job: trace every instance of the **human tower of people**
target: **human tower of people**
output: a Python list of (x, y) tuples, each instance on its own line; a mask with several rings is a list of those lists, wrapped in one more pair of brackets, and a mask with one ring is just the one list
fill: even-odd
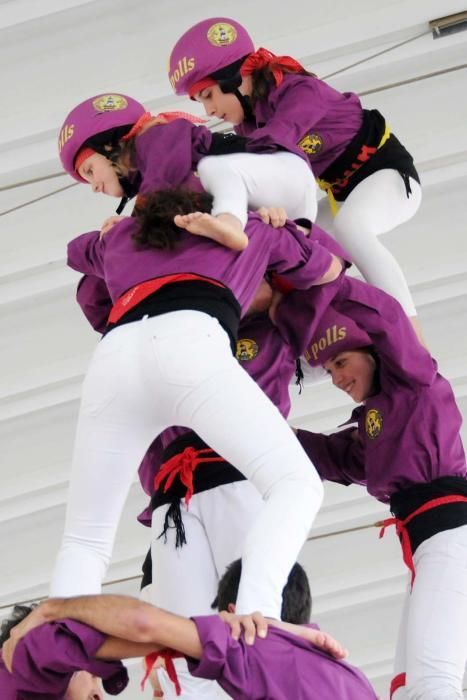
[[(135, 197), (132, 215), (109, 218), (100, 229), (80, 235), (68, 244), (68, 265), (83, 274), (76, 297), (89, 323), (102, 334), (84, 381), (73, 459), (64, 535), (51, 581), (51, 598), (32, 609), (19, 607), (2, 632), (1, 698), (65, 698), (79, 700), (102, 697), (98, 677), (108, 693), (119, 694), (128, 681), (120, 659), (143, 655), (155, 697), (265, 699), (368, 700), (377, 698), (365, 675), (346, 662), (343, 646), (310, 623), (310, 594), (306, 574), (295, 562), (323, 499), (322, 480), (361, 485), (389, 508), (385, 526), (395, 525), (409, 577), (390, 691), (393, 700), (460, 700), (467, 648), (467, 470), (460, 434), (461, 417), (449, 383), (439, 374), (421, 334), (409, 288), (400, 267), (377, 237), (414, 217), (422, 199), (414, 161), (377, 110), (364, 110), (356, 93), (339, 93), (291, 58), (255, 46), (246, 29), (235, 20), (215, 17), (199, 22), (183, 34), (170, 53), (169, 79), (174, 92), (202, 103), (207, 115), (234, 124), (234, 133), (214, 134), (187, 112), (151, 114), (136, 99), (119, 93), (94, 95), (70, 111), (59, 133), (59, 152), (64, 171), (96, 192), (123, 199), (119, 211)], [(139, 520), (153, 529), (152, 544), (144, 568), (150, 601), (100, 594), (123, 505), (138, 467), (141, 484), (151, 501)], [(330, 435), (292, 429), (286, 422), (290, 407), (288, 387), (305, 363), (326, 370), (335, 386), (359, 404), (346, 428)], [(320, 201), (318, 221), (328, 221), (326, 233), (317, 223), (316, 182), (329, 196)], [(352, 262), (367, 282), (346, 275)]]

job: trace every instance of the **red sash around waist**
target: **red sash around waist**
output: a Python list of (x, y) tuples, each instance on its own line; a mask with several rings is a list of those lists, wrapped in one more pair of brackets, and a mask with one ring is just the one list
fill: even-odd
[(109, 315), (107, 323), (112, 324), (117, 323), (123, 315), (136, 306), (147, 297), (156, 292), (164, 286), (178, 282), (189, 281), (202, 281), (212, 284), (221, 288), (225, 288), (225, 285), (213, 279), (192, 273), (179, 273), (163, 276), (145, 281), (134, 286), (128, 290), (115, 302)]

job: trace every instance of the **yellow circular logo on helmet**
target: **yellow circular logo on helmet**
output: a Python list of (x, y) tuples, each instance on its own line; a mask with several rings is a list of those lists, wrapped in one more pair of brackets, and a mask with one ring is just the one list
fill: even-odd
[(309, 155), (314, 155), (318, 154), (321, 150), (323, 146), (323, 139), (319, 134), (313, 133), (307, 135), (298, 142), (298, 146), (306, 153)]
[(116, 111), (124, 109), (128, 106), (128, 102), (124, 96), (117, 94), (108, 94), (97, 97), (92, 103), (95, 110), (101, 112)]
[(383, 425), (383, 418), (381, 413), (376, 409), (369, 409), (366, 414), (365, 425), (366, 433), (370, 439), (374, 439), (378, 437), (382, 431)]
[(216, 23), (210, 27), (207, 33), (207, 38), (211, 44), (217, 47), (229, 45), (235, 42), (237, 37), (237, 31), (231, 24), (225, 23)]
[(237, 342), (236, 357), (238, 361), (243, 362), (249, 361), (253, 359), (258, 355), (259, 349), (257, 344), (254, 340), (250, 339), (239, 339)]

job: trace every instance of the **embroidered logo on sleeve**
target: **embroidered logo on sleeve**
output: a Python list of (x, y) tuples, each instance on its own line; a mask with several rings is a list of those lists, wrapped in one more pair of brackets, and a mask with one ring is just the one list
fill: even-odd
[(93, 102), (93, 106), (96, 111), (101, 112), (116, 111), (124, 109), (128, 106), (128, 103), (124, 96), (117, 94), (106, 94), (98, 96)]
[(319, 134), (313, 133), (305, 136), (298, 142), (298, 146), (308, 155), (315, 155), (319, 153), (322, 149), (323, 145), (323, 139)]
[(376, 409), (369, 409), (366, 414), (365, 427), (366, 433), (370, 439), (374, 439), (378, 437), (382, 431), (383, 425), (383, 417), (381, 413)]
[(218, 47), (230, 45), (236, 41), (237, 35), (236, 29), (231, 24), (225, 23), (216, 23), (210, 27), (207, 33), (207, 38), (211, 44)]
[(238, 361), (242, 362), (246, 362), (254, 359), (257, 355), (259, 351), (259, 347), (255, 341), (251, 339), (239, 339), (237, 342), (236, 357)]

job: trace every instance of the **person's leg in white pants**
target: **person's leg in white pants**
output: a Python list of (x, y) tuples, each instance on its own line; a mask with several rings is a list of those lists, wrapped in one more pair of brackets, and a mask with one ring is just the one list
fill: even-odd
[[(419, 546), (414, 556), (416, 576), (408, 604), (405, 608), (406, 619), (405, 656), (405, 670), (401, 661), (403, 654), (398, 654), (398, 672), (406, 671), (406, 686), (395, 692), (392, 700), (463, 700), (462, 684), (467, 656), (467, 525), (434, 535)], [(403, 635), (399, 635), (399, 645), (404, 645)]]
[(282, 590), (321, 503), (323, 492), (321, 481), (284, 419), (232, 356), (227, 335), (216, 320), (200, 312), (178, 311), (117, 328), (104, 338), (97, 349), (85, 383), (78, 427), (65, 533), (52, 584), (52, 595), (69, 595), (98, 592), (111, 554), (117, 524), (136, 469), (155, 434), (170, 425), (187, 425), (197, 432), (207, 444), (242, 471), (252, 482), (265, 500), (264, 507), (250, 528), (243, 552), (243, 571), (237, 606), (239, 613), (261, 610), (267, 616), (280, 617)]
[(318, 223), (333, 236), (347, 250), (366, 281), (382, 289), (396, 298), (401, 304), (409, 317), (416, 317), (416, 309), (405, 276), (397, 261), (377, 237), (392, 230), (412, 218), (420, 206), (422, 195), (420, 186), (415, 180), (409, 179), (412, 192), (407, 198), (405, 184), (399, 173), (392, 169), (383, 169), (371, 175), (358, 184), (343, 203), (339, 205), (339, 210), (335, 218), (331, 217), (327, 198), (320, 201), (318, 209)]
[[(152, 524), (153, 536), (153, 586), (151, 603), (177, 614), (186, 616), (214, 614), (211, 605), (217, 594), (218, 582), (228, 564), (240, 557), (247, 532), (262, 506), (263, 502), (258, 492), (249, 481), (241, 481), (216, 487), (192, 496), (188, 511), (181, 503), (182, 515), (187, 541), (183, 547), (175, 548), (176, 533), (173, 527), (167, 531), (167, 539), (158, 536), (162, 531), (168, 506), (163, 506), (154, 511)], [(216, 683), (192, 677), (184, 660), (177, 660), (175, 665), (182, 690), (182, 697), (187, 699), (228, 697)], [(175, 688), (164, 671), (158, 673), (167, 700), (176, 700)]]
[(212, 214), (216, 215), (227, 212), (234, 214), (245, 226), (247, 210), (254, 210), (260, 207), (283, 207), (290, 219), (305, 218), (315, 222), (317, 211), (317, 186), (311, 170), (303, 159), (292, 153), (279, 152), (271, 154), (257, 154), (243, 153), (219, 156), (209, 156), (201, 160), (198, 166), (198, 171), (202, 185), (214, 198)]

